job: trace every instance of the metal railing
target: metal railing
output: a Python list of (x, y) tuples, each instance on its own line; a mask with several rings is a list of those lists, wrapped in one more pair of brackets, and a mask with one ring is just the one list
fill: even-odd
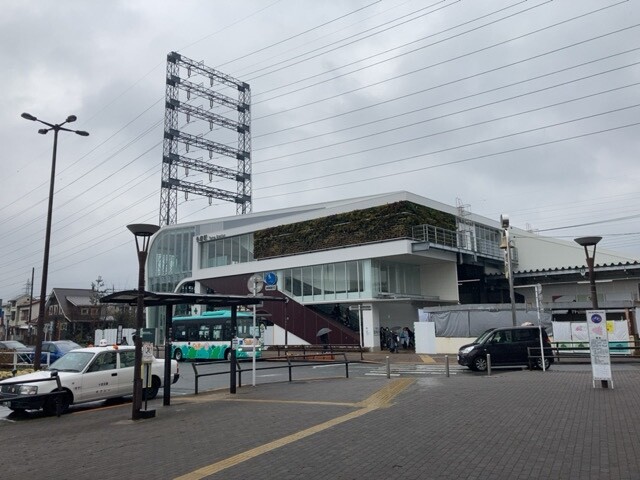
[[(502, 259), (504, 255), (498, 240), (494, 241), (477, 237), (474, 232), (469, 230), (463, 231), (450, 230), (427, 224), (412, 226), (412, 236), (414, 240), (425, 242), (438, 246), (479, 255), (496, 259)], [(512, 248), (512, 260), (517, 263), (517, 249)]]
[[(12, 368), (12, 370), (16, 370), (20, 367), (29, 367), (33, 366), (34, 352), (16, 351), (0, 351), (0, 369)], [(50, 360), (51, 352), (42, 352), (42, 357), (41, 365), (46, 366), (50, 365)]]
[(360, 360), (364, 360), (363, 353), (368, 350), (358, 345), (350, 344), (327, 344), (329, 345), (313, 344), (308, 345), (302, 344), (304, 345), (269, 345), (267, 351), (271, 351), (276, 350), (279, 357), (282, 351), (285, 355), (289, 352), (315, 353), (320, 353), (328, 355), (332, 355), (336, 353), (359, 353), (360, 357)]
[[(293, 379), (292, 370), (295, 368), (317, 366), (322, 366), (336, 364), (345, 364), (345, 377), (349, 379), (349, 370), (348, 368), (349, 362), (345, 353), (342, 354), (344, 360), (324, 360), (321, 362), (310, 362), (306, 360), (309, 358), (327, 357), (327, 354), (318, 354), (286, 355), (283, 357), (273, 357), (268, 360), (273, 361), (286, 361), (287, 365), (281, 365), (257, 368), (256, 371), (274, 370), (288, 368), (288, 381), (292, 383)], [(195, 378), (194, 393), (196, 396), (199, 392), (199, 381), (200, 377), (220, 375), (229, 375), (230, 371), (214, 372), (198, 372), (199, 367), (224, 364), (229, 364), (230, 361), (221, 360), (217, 361), (192, 363)], [(241, 366), (242, 363), (250, 363), (250, 361), (246, 361), (236, 362), (237, 385), (240, 389), (242, 385), (242, 376), (243, 370)], [(291, 363), (300, 360), (304, 360), (303, 364), (295, 364)], [(264, 363), (264, 358), (260, 363)]]

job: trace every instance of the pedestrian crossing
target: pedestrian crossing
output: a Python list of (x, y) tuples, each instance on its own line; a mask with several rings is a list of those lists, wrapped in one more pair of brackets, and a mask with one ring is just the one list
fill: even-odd
[[(417, 376), (440, 375), (446, 375), (446, 365), (442, 364), (390, 364), (390, 376), (398, 377), (401, 376)], [(366, 376), (387, 376), (387, 369), (386, 365), (380, 365), (365, 373)], [(469, 372), (468, 368), (458, 365), (449, 365), (449, 375), (454, 375)]]

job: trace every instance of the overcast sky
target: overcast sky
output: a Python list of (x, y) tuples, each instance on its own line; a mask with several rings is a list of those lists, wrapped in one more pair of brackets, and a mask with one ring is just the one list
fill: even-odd
[[(98, 276), (115, 289), (136, 288), (138, 271), (133, 237), (125, 228), (129, 223), (159, 223), (166, 56), (173, 50), (251, 84), (252, 108), (253, 210), (258, 211), (390, 191), (405, 190), (497, 220), (507, 212), (514, 226), (565, 239), (588, 235), (603, 235), (602, 247), (635, 259), (640, 258), (640, 2), (608, 0), (449, 0), (317, 1), (307, 0), (179, 1), (2, 0), (0, 22), (3, 98), (0, 134), (2, 166), (0, 184), (0, 298), (6, 300), (23, 293), (35, 267), (34, 295), (39, 296), (53, 137), (36, 133), (43, 126), (20, 118), (23, 111), (55, 124), (74, 114), (79, 119), (69, 127), (91, 132), (89, 138), (62, 132), (59, 138), (48, 289), (56, 287), (89, 288)], [(235, 205), (179, 193), (178, 223), (235, 214)], [(187, 180), (233, 191), (236, 186), (192, 174)], [(215, 141), (216, 131), (201, 131)]]

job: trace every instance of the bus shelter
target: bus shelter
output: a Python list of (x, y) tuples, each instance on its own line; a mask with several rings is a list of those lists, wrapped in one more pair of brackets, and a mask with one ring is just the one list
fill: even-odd
[[(173, 307), (177, 305), (203, 305), (221, 308), (225, 307), (231, 309), (231, 324), (234, 335), (237, 329), (237, 307), (242, 306), (252, 306), (260, 304), (266, 301), (285, 301), (285, 298), (267, 296), (211, 294), (177, 293), (154, 292), (135, 290), (127, 290), (113, 293), (100, 298), (101, 303), (115, 303), (128, 304), (133, 306), (137, 305), (138, 299), (142, 293), (144, 307), (165, 307), (166, 311), (165, 342), (165, 353), (163, 403), (164, 407), (170, 405), (171, 373), (171, 336), (173, 312)], [(236, 353), (232, 348), (230, 359), (230, 393), (236, 394)], [(141, 331), (136, 333), (140, 335)]]

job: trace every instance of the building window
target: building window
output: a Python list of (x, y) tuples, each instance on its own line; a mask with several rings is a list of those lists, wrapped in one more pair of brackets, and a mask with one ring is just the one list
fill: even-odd
[(278, 274), (282, 280), (281, 288), (291, 296), (318, 301), (329, 299), (347, 299), (351, 298), (358, 299), (364, 291), (365, 285), (363, 261), (351, 261), (332, 264), (317, 265), (283, 270)]
[(200, 244), (201, 253), (200, 258), (200, 268), (206, 268), (224, 266), (233, 264), (250, 262), (254, 260), (253, 253), (253, 234), (247, 234), (238, 236), (212, 240)]

